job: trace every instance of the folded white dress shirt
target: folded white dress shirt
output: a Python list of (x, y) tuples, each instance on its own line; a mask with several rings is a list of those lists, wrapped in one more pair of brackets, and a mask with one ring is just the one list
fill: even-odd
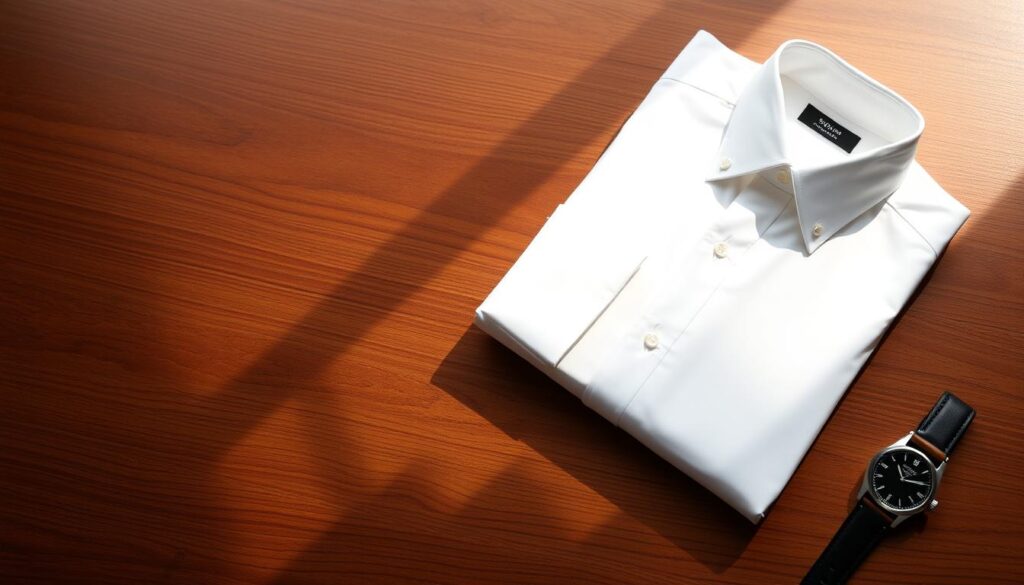
[(924, 119), (911, 104), (816, 43), (787, 41), (762, 65), (741, 57), (701, 30), (657, 82), (582, 183), (552, 216), (477, 311), (477, 325), (756, 523), (783, 488), (835, 406), (891, 322), (969, 214), (913, 160)]

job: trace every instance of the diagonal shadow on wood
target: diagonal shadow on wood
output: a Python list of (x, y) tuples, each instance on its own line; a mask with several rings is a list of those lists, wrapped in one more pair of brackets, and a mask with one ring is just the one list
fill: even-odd
[[(486, 228), (496, 223), (508, 209), (619, 120), (599, 121), (577, 128), (569, 139), (575, 148), (561, 159), (527, 167), (513, 162), (518, 152), (576, 109), (581, 99), (600, 99), (625, 116), (639, 103), (658, 73), (700, 27), (708, 27), (727, 44), (737, 45), (778, 7), (761, 7), (747, 11), (697, 3), (687, 3), (661, 8), (570, 82), (498, 146), (346, 278), (283, 337), (213, 400), (227, 404), (245, 401), (250, 405), (227, 425), (240, 436), (287, 399), (307, 400), (310, 412), (325, 406), (315, 395), (302, 395), (322, 370), (421, 285), (433, 277)], [(637, 444), (626, 441), (592, 413), (565, 398), (561, 399), (576, 435), (565, 435), (565, 441), (596, 439), (611, 456), (607, 468), (579, 478), (602, 485), (601, 493), (608, 493), (606, 481), (625, 472), (636, 476), (621, 479), (612, 501), (638, 512), (635, 516), (717, 573), (732, 565), (752, 537), (756, 529), (715, 498)], [(502, 204), (490, 206), (488, 215), (474, 214), (476, 229), (457, 234), (448, 254), (411, 258), (408, 252), (418, 233), (431, 226), (436, 216), (456, 215), (482, 193)], [(310, 571), (310, 564), (320, 567), (329, 551), (333, 551), (333, 569), (344, 573), (353, 529), (343, 517), (320, 540), (279, 574), (283, 583)], [(559, 390), (533, 374), (514, 376), (519, 382), (504, 389), (528, 414), (548, 402), (528, 403), (541, 388), (554, 393)], [(349, 302), (370, 284), (378, 287), (394, 265), (402, 265), (406, 275), (401, 283), (391, 283), (388, 295), (369, 313), (364, 306)], [(310, 425), (309, 444), (324, 450), (319, 455), (325, 462), (336, 456), (337, 435), (319, 423)], [(649, 55), (657, 64), (646, 79), (623, 75), (622, 53)], [(275, 372), (304, 372), (304, 378), (274, 381)], [(510, 353), (494, 358), (510, 367), (523, 368)], [(478, 372), (480, 384), (495, 384), (492, 371)], [(633, 490), (639, 484), (654, 483), (655, 489)], [(632, 84), (631, 91), (622, 91), (623, 76)], [(715, 31), (716, 22), (730, 22), (730, 27)], [(457, 399), (467, 399), (457, 390), (450, 390)], [(617, 92), (601, 91), (618, 83)], [(561, 200), (566, 194), (558, 193), (552, 200)], [(623, 505), (631, 498), (636, 505)], [(345, 468), (359, 469), (358, 463)]]

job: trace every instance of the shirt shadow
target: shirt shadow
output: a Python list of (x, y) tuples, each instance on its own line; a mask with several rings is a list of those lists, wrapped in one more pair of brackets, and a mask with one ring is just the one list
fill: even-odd
[(621, 512), (651, 529), (718, 574), (730, 567), (744, 551), (758, 528), (705, 488), (657, 456), (625, 432), (611, 424), (537, 369), (490, 337), (477, 326), (468, 329), (434, 373), (431, 382), (491, 423), (510, 437), (521, 442), (617, 507)]
[[(536, 518), (559, 518), (558, 504), (536, 488), (536, 482), (524, 465), (512, 464), (475, 491), (471, 497), (455, 505), (446, 504), (444, 494), (450, 489), (427, 461), (417, 460), (395, 475), (381, 490), (353, 503), (332, 530), (324, 533), (271, 582), (275, 585), (339, 582), (339, 575), (360, 574), (360, 584), (405, 582), (412, 573), (427, 582), (481, 583), (485, 582), (618, 583), (629, 575), (650, 583), (677, 582), (680, 576), (673, 564), (660, 562), (672, 554), (658, 538), (639, 535), (629, 519), (621, 515), (610, 517), (582, 536), (571, 526), (548, 525), (549, 534), (538, 538)], [(426, 505), (403, 508), (400, 517), (394, 514), (396, 503), (413, 499)], [(414, 551), (402, 546), (400, 542), (431, 543)], [(387, 514), (392, 522), (380, 523), (381, 514)], [(501, 511), (499, 520), (494, 511)]]

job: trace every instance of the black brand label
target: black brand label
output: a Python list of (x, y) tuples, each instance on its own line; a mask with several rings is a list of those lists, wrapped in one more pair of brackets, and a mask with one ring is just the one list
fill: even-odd
[(809, 103), (797, 119), (848, 153), (852, 152), (861, 139), (861, 138), (826, 115)]

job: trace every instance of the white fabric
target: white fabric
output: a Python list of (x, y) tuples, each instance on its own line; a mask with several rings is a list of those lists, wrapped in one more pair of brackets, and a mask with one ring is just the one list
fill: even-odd
[[(554, 214), (477, 311), (476, 324), (756, 523), (779, 494), (835, 406), (901, 307), (969, 214), (968, 210), (937, 185), (913, 159), (924, 120), (908, 102), (821, 47), (805, 41), (787, 41), (762, 65), (746, 60), (701, 30), (659, 80), (582, 183)], [(808, 102), (862, 139), (849, 154), (796, 119)]]

